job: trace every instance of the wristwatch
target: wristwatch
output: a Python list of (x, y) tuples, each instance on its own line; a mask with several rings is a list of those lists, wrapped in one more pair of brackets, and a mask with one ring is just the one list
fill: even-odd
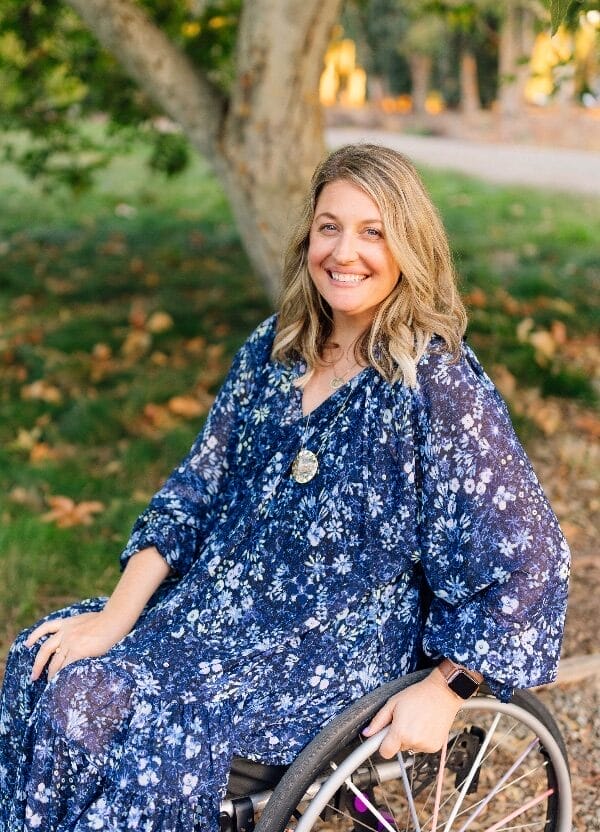
[(479, 674), (475, 672), (456, 664), (449, 659), (446, 658), (437, 666), (445, 680), (449, 688), (461, 698), (466, 700), (475, 694), (478, 690), (482, 680)]

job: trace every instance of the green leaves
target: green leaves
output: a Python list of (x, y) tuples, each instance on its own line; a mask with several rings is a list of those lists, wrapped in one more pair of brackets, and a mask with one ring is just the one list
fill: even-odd
[(550, 7), (552, 27), (552, 34), (555, 34), (560, 24), (566, 15), (569, 7), (575, 0), (550, 0)]
[(598, 2), (587, 2), (584, 0), (545, 0), (546, 5), (550, 7), (551, 18), (552, 36), (556, 33), (560, 25), (564, 24), (569, 27), (573, 28), (576, 26), (579, 12), (599, 7)]

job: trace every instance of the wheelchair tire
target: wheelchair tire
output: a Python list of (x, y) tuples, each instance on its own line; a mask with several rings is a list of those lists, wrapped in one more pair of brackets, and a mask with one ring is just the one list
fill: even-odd
[[(436, 829), (446, 832), (501, 832), (523, 822), (529, 832), (571, 832), (571, 792), (567, 754), (558, 726), (543, 704), (530, 692), (518, 691), (509, 704), (504, 704), (484, 692), (465, 703), (451, 730), (440, 787), (445, 791), (438, 803)], [(429, 671), (421, 671), (386, 684), (354, 703), (329, 723), (300, 754), (275, 789), (256, 826), (256, 832), (282, 832), (293, 829), (302, 832), (320, 828), (320, 818), (327, 818), (326, 828), (338, 832), (414, 831), (431, 829), (439, 777), (440, 754), (403, 755), (402, 761), (384, 761), (376, 752), (387, 729), (368, 739), (360, 738), (360, 731), (390, 696), (425, 677)]]

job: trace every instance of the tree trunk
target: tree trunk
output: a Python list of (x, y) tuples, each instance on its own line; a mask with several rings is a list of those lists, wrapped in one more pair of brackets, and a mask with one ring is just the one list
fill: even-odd
[(508, 0), (505, 4), (505, 15), (500, 34), (499, 55), (499, 100), (501, 112), (505, 115), (514, 116), (522, 111), (525, 101), (524, 94), (526, 84), (530, 74), (529, 62), (535, 37), (534, 28), (535, 16), (531, 10), (523, 7), (517, 0)]
[(238, 32), (236, 78), (229, 100), (219, 93), (168, 37), (150, 20), (134, 0), (69, 0), (96, 36), (167, 115), (177, 121), (190, 140), (212, 166), (229, 199), (242, 241), (254, 268), (263, 279), (272, 298), (279, 289), (282, 254), (289, 226), (306, 188), (313, 169), (324, 153), (320, 104), (318, 98), (319, 79), (331, 33), (342, 0), (254, 0), (243, 4)]
[(238, 39), (238, 77), (224, 125), (218, 164), (221, 180), (228, 195), (245, 247), (256, 269), (267, 278), (272, 294), (278, 289), (281, 270), (281, 256), (291, 223), (299, 208), (312, 172), (324, 154), (322, 114), (318, 97), (319, 79), (324, 66), (324, 57), (339, 10), (340, 0), (254, 0), (244, 4)]
[(413, 53), (409, 59), (409, 65), (411, 77), (411, 87), (413, 111), (416, 114), (421, 115), (426, 112), (426, 101), (429, 88), (432, 66), (432, 58), (426, 54)]
[(476, 59), (473, 53), (469, 49), (465, 48), (461, 51), (460, 62), (460, 107), (462, 112), (467, 115), (477, 113), (481, 108), (481, 103), (479, 90), (478, 71)]

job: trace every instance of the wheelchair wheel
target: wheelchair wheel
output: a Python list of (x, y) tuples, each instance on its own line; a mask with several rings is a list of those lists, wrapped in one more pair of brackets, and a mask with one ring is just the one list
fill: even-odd
[(556, 723), (541, 702), (529, 692), (517, 692), (509, 705), (483, 694), (466, 701), (451, 729), (446, 746), (436, 754), (399, 755), (395, 760), (383, 760), (376, 752), (387, 729), (368, 739), (360, 738), (360, 730), (389, 696), (426, 675), (421, 672), (385, 685), (354, 704), (331, 722), (302, 752), (274, 791), (255, 829), (260, 832), (323, 830), (327, 832), (431, 832), (436, 829), (445, 832), (505, 832), (518, 829), (535, 832), (571, 832), (571, 792), (566, 750)]

